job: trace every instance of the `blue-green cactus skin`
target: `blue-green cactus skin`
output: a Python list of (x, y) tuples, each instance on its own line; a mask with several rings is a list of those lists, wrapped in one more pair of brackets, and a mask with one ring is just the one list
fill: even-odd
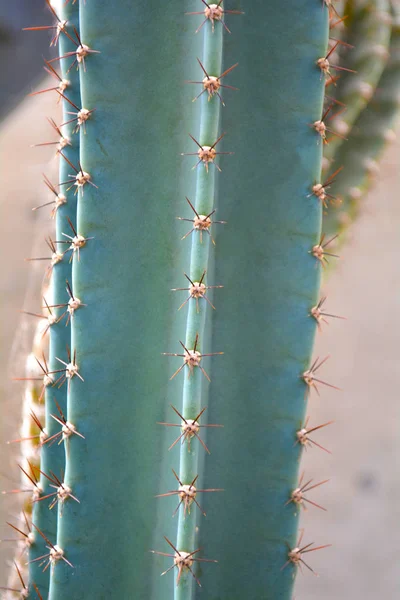
[[(52, 483), (43, 473), (52, 478), (54, 474), (61, 482), (65, 471), (65, 450), (58, 437), (49, 443), (42, 445), (40, 457), (42, 496), (55, 493)], [(29, 550), (29, 564), (29, 582), (35, 583), (43, 597), (48, 596), (50, 568), (45, 570), (46, 562), (41, 565), (41, 561), (34, 560), (49, 553), (48, 545), (37, 529), (33, 528), (34, 541)], [(66, 325), (67, 314), (63, 319), (49, 327), (49, 356), (48, 365), (49, 371), (63, 370), (63, 366), (55, 357), (66, 360), (66, 348), (71, 346), (71, 336), (70, 327)], [(65, 416), (67, 411), (67, 384), (47, 387), (45, 393), (45, 430), (50, 438), (60, 432), (60, 426), (51, 415), (60, 416), (56, 405), (56, 401)], [(50, 298), (49, 305), (67, 304), (69, 298), (66, 289), (66, 280), (71, 281), (72, 266), (68, 252), (59, 263), (55, 264), (51, 271)], [(32, 518), (34, 525), (55, 545), (57, 537), (57, 508), (48, 509), (54, 497), (34, 503)], [(67, 241), (62, 233), (72, 234), (68, 225), (67, 216), (74, 225), (76, 221), (76, 197), (72, 188), (67, 192), (68, 185), (59, 187), (59, 193), (67, 197), (67, 202), (59, 206), (55, 213), (56, 232), (55, 241)], [(61, 59), (61, 77), (70, 81), (64, 94), (80, 107), (79, 74), (74, 68), (67, 72), (74, 58)], [(74, 38), (74, 26), (79, 32), (79, 4), (60, 2), (56, 12), (62, 20), (67, 20), (67, 32)], [(62, 127), (63, 136), (69, 139), (71, 144), (64, 147), (63, 154), (76, 166), (79, 161), (79, 135), (73, 133), (76, 122)], [(75, 51), (76, 46), (65, 34), (61, 34), (59, 40), (59, 55), (63, 57), (66, 53)], [(65, 160), (60, 159), (59, 177), (61, 183), (71, 179), (72, 169)], [(75, 109), (62, 98), (62, 122), (70, 121), (73, 117), (67, 112)], [(51, 308), (52, 314), (58, 318), (66, 311), (66, 306), (58, 308)], [(69, 244), (56, 244), (56, 249), (62, 254)], [(55, 372), (51, 377), (55, 381), (63, 374)], [(30, 589), (30, 594), (34, 599), (37, 593)]]
[[(207, 547), (207, 555), (220, 561), (216, 568), (202, 567), (197, 573), (210, 600), (253, 598), (268, 600), (287, 600), (291, 598), (295, 567), (291, 564), (281, 570), (287, 560), (288, 550), (296, 545), (298, 510), (292, 503), (285, 505), (297, 483), (300, 452), (295, 433), (302, 425), (306, 413), (305, 384), (300, 377), (310, 363), (316, 323), (308, 314), (319, 298), (320, 266), (310, 252), (321, 236), (321, 204), (310, 192), (311, 185), (320, 180), (322, 143), (309, 125), (321, 117), (325, 82), (314, 62), (326, 54), (328, 31), (328, 11), (313, 0), (292, 0), (283, 4), (277, 1), (266, 3), (252, 3), (245, 7), (246, 16), (235, 24), (235, 35), (226, 37), (224, 53), (226, 66), (237, 59), (241, 67), (235, 75), (235, 83), (241, 90), (229, 100), (229, 110), (223, 111), (223, 130), (229, 132), (229, 150), (235, 150), (235, 157), (221, 161), (223, 171), (220, 183), (219, 211), (228, 224), (216, 240), (215, 279), (225, 285), (219, 307), (213, 316), (213, 347), (224, 350), (223, 365), (212, 363), (208, 420), (225, 425), (223, 431), (212, 438), (212, 454), (205, 459), (205, 487), (213, 485), (226, 489), (224, 493), (203, 498), (204, 510), (219, 516), (202, 522), (199, 546)], [(305, 531), (304, 542), (315, 541)]]
[[(185, 44), (186, 30), (193, 38), (193, 24), (184, 14), (185, 6), (169, 4), (168, 9), (155, 0), (134, 2), (122, 0), (117, 5), (105, 1), (80, 3), (80, 29), (82, 42), (100, 53), (87, 56), (85, 73), (80, 66), (82, 105), (96, 111), (81, 136), (81, 167), (90, 174), (96, 188), (87, 183), (78, 198), (77, 232), (91, 238), (73, 260), (73, 291), (87, 306), (77, 311), (72, 324), (72, 346), (83, 382), (73, 377), (68, 398), (68, 418), (86, 438), (71, 437), (68, 443), (65, 480), (81, 503), (67, 501), (59, 518), (58, 543), (74, 568), (61, 561), (54, 566), (50, 594), (51, 600), (164, 597), (173, 587), (173, 577), (159, 578), (165, 567), (165, 558), (150, 554), (151, 549), (164, 550), (163, 533), (172, 539), (177, 526), (171, 517), (175, 503), (154, 500), (159, 489), (160, 465), (168, 464), (162, 483), (170, 480), (172, 466), (176, 466), (176, 452), (169, 457), (163, 428), (155, 423), (163, 419), (169, 402), (178, 403), (167, 392), (182, 388), (168, 383), (172, 362), (161, 355), (169, 341), (176, 304), (170, 289), (184, 269), (183, 258), (184, 242), (178, 239), (176, 216), (186, 213), (184, 196), (194, 185), (181, 186), (180, 171), (190, 175), (190, 166), (183, 166), (179, 153), (185, 151), (190, 140), (181, 122), (194, 91), (182, 83), (187, 72), (185, 61), (197, 65)], [(154, 534), (156, 523), (160, 523), (156, 541)], [(195, 10), (193, 1), (186, 8)]]

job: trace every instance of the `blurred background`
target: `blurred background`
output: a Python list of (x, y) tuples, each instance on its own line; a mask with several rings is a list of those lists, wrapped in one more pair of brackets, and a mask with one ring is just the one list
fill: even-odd
[[(400, 528), (399, 428), (400, 350), (400, 272), (399, 264), (400, 194), (400, 144), (398, 140), (386, 149), (375, 185), (363, 203), (362, 214), (353, 227), (337, 265), (325, 282), (323, 292), (327, 297), (327, 312), (344, 316), (346, 320), (333, 319), (318, 333), (315, 356), (331, 356), (324, 368), (324, 378), (343, 390), (324, 389), (321, 398), (312, 393), (309, 404), (310, 426), (334, 420), (333, 424), (314, 436), (331, 454), (314, 447), (309, 449), (303, 458), (305, 477), (316, 482), (329, 478), (330, 482), (316, 489), (310, 497), (325, 508), (326, 512), (310, 505), (302, 517), (306, 543), (314, 541), (317, 545), (331, 543), (332, 547), (308, 556), (318, 578), (307, 572), (297, 578), (295, 600), (329, 600), (346, 599), (359, 600), (394, 599), (400, 597), (400, 579), (397, 550)], [(49, 256), (44, 238), (54, 230), (47, 210), (31, 211), (34, 207), (51, 199), (43, 183), (43, 173), (57, 182), (57, 163), (54, 146), (32, 147), (36, 143), (55, 141), (55, 135), (45, 117), (52, 117), (60, 123), (59, 107), (52, 92), (28, 97), (30, 92), (54, 85), (52, 81), (45, 80), (41, 56), (50, 57), (47, 35), (21, 31), (23, 27), (51, 23), (49, 12), (42, 1), (20, 0), (14, 3), (2, 0), (0, 4), (0, 79), (7, 84), (0, 87), (0, 240), (1, 274), (0, 283), (1, 329), (0, 352), (1, 449), (0, 490), (19, 488), (18, 445), (6, 442), (18, 437), (24, 384), (12, 381), (12, 377), (23, 377), (26, 357), (31, 349), (36, 318), (21, 314), (21, 310), (40, 312), (44, 262), (26, 262), (24, 258)], [(0, 499), (0, 538), (11, 537), (5, 522), (19, 514), (21, 497), (17, 495), (2, 495)], [(0, 585), (5, 585), (7, 564), (12, 558), (12, 545), (4, 541), (0, 546)]]

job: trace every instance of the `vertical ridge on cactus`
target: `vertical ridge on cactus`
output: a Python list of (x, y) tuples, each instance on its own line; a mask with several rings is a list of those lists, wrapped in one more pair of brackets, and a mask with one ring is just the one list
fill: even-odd
[[(40, 483), (42, 491), (40, 497), (33, 505), (32, 519), (34, 540), (29, 550), (29, 592), (34, 598), (33, 582), (45, 598), (49, 593), (50, 569), (45, 569), (39, 557), (46, 555), (49, 551), (45, 536), (52, 544), (56, 544), (57, 536), (57, 508), (50, 509), (58, 485), (54, 488), (56, 477), (61, 483), (65, 469), (65, 452), (62, 444), (52, 441), (42, 444), (40, 455)], [(56, 197), (52, 212), (56, 226), (56, 239), (55, 248), (63, 257), (52, 267), (48, 303), (56, 321), (49, 328), (49, 352), (48, 369), (54, 382), (59, 380), (60, 364), (56, 357), (65, 356), (66, 349), (70, 344), (70, 329), (61, 318), (66, 309), (64, 305), (68, 303), (66, 281), (71, 279), (72, 271), (68, 254), (64, 254), (65, 247), (60, 242), (67, 218), (76, 223), (76, 200), (72, 190), (66, 190), (65, 186), (55, 187), (45, 177), (45, 182)], [(74, 31), (79, 29), (79, 4), (68, 5), (60, 1), (56, 8), (49, 5), (52, 11), (58, 18), (57, 36), (53, 39), (58, 42), (59, 53), (62, 56), (74, 50), (75, 46), (70, 39)], [(56, 402), (65, 413), (67, 406), (67, 386), (58, 383), (54, 386), (47, 386), (45, 390), (45, 430), (48, 438), (52, 438), (59, 432), (59, 423), (51, 416), (56, 410)], [(62, 100), (63, 121), (68, 121), (70, 106), (66, 98), (76, 103), (80, 103), (79, 76), (76, 71), (69, 71), (69, 60), (60, 60), (61, 80), (66, 86)], [(58, 153), (73, 162), (79, 160), (79, 137), (74, 134), (74, 125), (71, 123), (57, 128), (66, 142)], [(59, 173), (60, 182), (65, 181), (70, 171), (70, 165), (61, 157)]]
[[(199, 148), (198, 153), (196, 197), (194, 208), (197, 215), (202, 216), (203, 220), (213, 213), (216, 190), (217, 164), (213, 164), (212, 153), (221, 137), (219, 130), (220, 112), (222, 101), (217, 88), (207, 87), (211, 76), (217, 78), (222, 71), (223, 26), (222, 22), (212, 22), (209, 18), (202, 28), (203, 42), (203, 53), (202, 62), (198, 61), (205, 75), (203, 83), (205, 93), (201, 97), (201, 112), (198, 139)], [(200, 288), (200, 299), (191, 299), (188, 303), (188, 311), (185, 342), (185, 348), (194, 349), (196, 361), (192, 372), (184, 373), (182, 414), (185, 419), (195, 419), (201, 409), (203, 375), (210, 379), (199, 361), (203, 358), (203, 343), (206, 313), (209, 308)], [(191, 235), (190, 278), (194, 284), (202, 282), (208, 269), (208, 257), (211, 238), (198, 228)], [(197, 510), (187, 510), (185, 504), (180, 505), (176, 546), (179, 551), (192, 552), (196, 550), (196, 538)], [(185, 484), (190, 484), (198, 478), (199, 468), (198, 453), (205, 450), (197, 443), (190, 446), (185, 443), (180, 445), (180, 458), (179, 479)], [(177, 583), (175, 587), (175, 600), (184, 600), (192, 598), (194, 583), (200, 584), (190, 565), (178, 571)]]

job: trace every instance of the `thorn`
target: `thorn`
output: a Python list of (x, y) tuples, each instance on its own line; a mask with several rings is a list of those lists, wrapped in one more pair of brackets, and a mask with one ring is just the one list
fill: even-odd
[(27, 489), (15, 489), (8, 491), (2, 491), (3, 495), (9, 494), (20, 493), (28, 493), (32, 494), (32, 502), (36, 500), (40, 495), (43, 491), (35, 472), (35, 467), (38, 471), (38, 468), (33, 466), (31, 462), (27, 458), (27, 462), (29, 467), (29, 473), (19, 464), (17, 464), (18, 467), (27, 478), (34, 488)]
[(37, 147), (53, 145), (57, 145), (56, 154), (57, 154), (67, 146), (71, 146), (71, 142), (68, 138), (64, 137), (62, 133), (60, 128), (62, 125), (59, 128), (52, 118), (47, 118), (48, 121), (59, 137), (59, 140), (54, 142), (48, 142), (37, 144), (32, 145), (31, 147)]
[(39, 600), (43, 600), (43, 598), (36, 584), (34, 583), (33, 582), (33, 586), (37, 595), (38, 599)]
[(316, 320), (319, 331), (322, 329), (322, 322), (329, 324), (325, 317), (336, 318), (346, 320), (346, 317), (344, 317), (324, 312), (323, 310), (323, 306), (327, 298), (328, 297), (324, 296), (318, 301), (317, 305), (312, 308), (309, 314)]
[(7, 539), (0, 540), (2, 542), (23, 542), (24, 546), (23, 551), (28, 550), (34, 542), (34, 536), (30, 527), (29, 528), (29, 523), (25, 512), (23, 512), (24, 517), (25, 521), (28, 531), (27, 533), (9, 522), (6, 522), (6, 524), (23, 537), (19, 539), (13, 539), (5, 540)]
[[(335, 104), (333, 103), (328, 106), (328, 107), (322, 116), (321, 119), (316, 121), (310, 125), (320, 136), (324, 144), (330, 143), (326, 136), (327, 132), (344, 140), (348, 140), (343, 135), (338, 132), (331, 129), (326, 126), (325, 121), (329, 113)], [(335, 118), (345, 110), (345, 106), (343, 109), (339, 111), (334, 115), (328, 118), (330, 119), (334, 117)]]
[(319, 379), (315, 377), (315, 374), (324, 363), (328, 360), (329, 356), (320, 361), (318, 356), (309, 369), (303, 373), (301, 377), (307, 386), (307, 391), (306, 396), (311, 388), (315, 389), (318, 395), (320, 396), (317, 384), (318, 383), (340, 391), (340, 388)]
[(199, 160), (193, 168), (193, 169), (197, 167), (202, 161), (207, 172), (209, 164), (212, 163), (220, 172), (221, 170), (220, 168), (214, 161), (217, 155), (223, 155), (221, 154), (230, 155), (234, 152), (217, 152), (215, 149), (216, 146), (225, 135), (223, 132), (211, 146), (201, 145), (190, 133), (189, 136), (195, 143), (200, 149), (195, 153), (181, 153), (181, 156), (185, 156), (187, 155), (194, 156), (198, 156)]
[(43, 374), (43, 376), (39, 377), (33, 377), (13, 378), (14, 381), (42, 381), (42, 386), (40, 394), (37, 402), (41, 403), (46, 388), (51, 385), (54, 385), (54, 381), (49, 372), (47, 362), (44, 353), (42, 354), (43, 365), (35, 355), (35, 359)]
[(43, 175), (45, 184), (48, 188), (55, 196), (55, 200), (48, 202), (31, 209), (34, 211), (47, 206), (54, 204), (54, 206), (51, 212), (51, 218), (55, 217), (59, 207), (67, 203), (67, 199), (65, 195), (58, 193), (55, 187), (47, 177), (44, 173)]
[[(338, 20), (333, 23), (332, 22), (329, 26), (329, 29), (332, 30), (347, 19), (349, 15), (345, 15), (345, 16), (338, 18)], [(340, 16), (339, 15), (335, 9), (335, 12), (338, 17)], [(329, 0), (331, 1), (333, 0)]]
[(193, 374), (193, 368), (198, 367), (210, 383), (210, 378), (204, 369), (200, 365), (201, 359), (205, 356), (212, 356), (225, 354), (222, 352), (217, 352), (206, 354), (202, 354), (197, 350), (198, 340), (198, 334), (196, 334), (195, 342), (193, 349), (189, 350), (184, 346), (183, 342), (179, 341), (181, 345), (184, 350), (184, 354), (166, 353), (162, 353), (163, 355), (168, 356), (175, 356), (183, 358), (183, 364), (177, 370), (170, 378), (171, 380), (183, 369), (185, 365), (189, 367), (188, 378)]
[(220, 80), (234, 69), (239, 63), (235, 64), (228, 69), (223, 72), (220, 76), (212, 76), (208, 74), (205, 68), (199, 59), (197, 57), (197, 60), (205, 76), (202, 81), (186, 81), (186, 83), (199, 84), (203, 85), (203, 91), (194, 98), (193, 102), (197, 100), (203, 93), (208, 92), (208, 101), (210, 101), (213, 96), (217, 95), (222, 105), (225, 106), (225, 105), (220, 95), (219, 91), (221, 87), (238, 91), (238, 88), (221, 84)]
[(27, 586), (26, 586), (20, 570), (15, 560), (14, 559), (13, 563), (16, 569), (20, 583), (21, 583), (22, 589), (17, 590), (17, 589), (10, 588), (4, 587), (0, 587), (0, 590), (7, 591), (14, 593), (19, 594), (19, 598), (23, 599), (27, 599), (29, 596), (29, 592)]
[(179, 217), (176, 219), (186, 221), (194, 223), (192, 229), (187, 232), (181, 239), (182, 240), (186, 239), (193, 231), (199, 231), (200, 235), (200, 243), (202, 243), (202, 237), (204, 231), (211, 237), (212, 242), (215, 246), (215, 242), (211, 235), (210, 231), (211, 225), (215, 223), (220, 224), (226, 224), (226, 221), (217, 221), (211, 220), (211, 216), (217, 211), (215, 209), (207, 215), (202, 215), (198, 213), (192, 204), (190, 200), (186, 197), (188, 203), (195, 215), (195, 219), (190, 219)]
[(53, 509), (58, 502), (60, 506), (60, 516), (62, 517), (63, 508), (65, 501), (69, 498), (73, 499), (75, 502), (80, 503), (80, 501), (73, 495), (70, 487), (63, 482), (51, 471), (49, 475), (40, 470), (40, 472), (43, 476), (50, 481), (50, 487), (56, 490), (56, 491), (45, 495), (35, 500), (36, 502), (45, 500), (50, 498), (52, 499), (49, 505), (49, 510)]
[(323, 234), (320, 239), (319, 244), (315, 245), (310, 252), (312, 255), (320, 261), (323, 267), (326, 265), (323, 263), (328, 263), (326, 256), (334, 257), (336, 258), (340, 258), (338, 255), (326, 252), (325, 249), (330, 243), (338, 237), (338, 234), (333, 237), (329, 240), (323, 244), (325, 238), (325, 234)]
[(29, 262), (39, 260), (39, 261), (44, 260), (49, 260), (50, 264), (46, 271), (46, 277), (49, 278), (55, 265), (62, 261), (64, 254), (57, 251), (55, 244), (59, 242), (57, 242), (49, 237), (50, 238), (45, 238), (45, 241), (52, 253), (50, 257), (26, 258), (28, 259), (24, 259)]
[(54, 358), (66, 367), (58, 370), (51, 371), (50, 374), (61, 373), (63, 374), (55, 381), (54, 385), (59, 384), (59, 388), (63, 385), (65, 381), (68, 381), (68, 391), (69, 393), (71, 379), (76, 376), (84, 383), (84, 378), (80, 375), (77, 363), (76, 362), (76, 348), (74, 351), (73, 357), (71, 360), (71, 354), (69, 346), (67, 344), (67, 350), (68, 362), (66, 362), (57, 357)]
[(64, 308), (66, 309), (58, 319), (59, 323), (68, 313), (68, 316), (66, 322), (67, 327), (71, 319), (73, 319), (76, 310), (87, 305), (81, 302), (79, 298), (73, 295), (72, 289), (67, 279), (66, 282), (66, 290), (69, 296), (68, 302), (62, 304), (52, 305), (51, 304), (50, 308)]
[(81, 126), (86, 135), (86, 122), (91, 118), (92, 114), (96, 109), (89, 110), (84, 107), (80, 108), (76, 105), (60, 91), (58, 90), (59, 95), (71, 105), (76, 109), (76, 112), (66, 111), (67, 114), (74, 115), (74, 118), (71, 119), (62, 123), (61, 126), (62, 127), (76, 121), (77, 122), (76, 126), (72, 132), (77, 133)]
[(82, 63), (84, 72), (86, 72), (86, 64), (85, 59), (91, 54), (101, 53), (99, 51), (91, 49), (87, 45), (83, 44), (81, 40), (78, 32), (74, 26), (74, 33), (77, 41), (66, 31), (64, 31), (65, 35), (75, 44), (76, 50), (57, 57), (48, 61), (50, 63), (58, 61), (63, 59), (75, 57), (67, 71), (67, 73), (72, 69), (75, 64), (77, 65), (77, 70)]
[(333, 201), (337, 202), (337, 198), (331, 194), (327, 193), (327, 191), (335, 181), (337, 176), (342, 170), (344, 166), (340, 166), (331, 176), (329, 176), (327, 180), (322, 183), (317, 183), (312, 186), (311, 192), (307, 197), (314, 195), (319, 199), (325, 208), (327, 208), (327, 197), (331, 202)]
[(205, 7), (203, 11), (199, 12), (186, 12), (185, 15), (204, 15), (205, 19), (200, 25), (197, 29), (195, 33), (199, 32), (208, 20), (211, 22), (212, 32), (213, 34), (215, 30), (215, 21), (221, 22), (225, 30), (230, 34), (231, 32), (226, 25), (222, 17), (226, 14), (241, 15), (245, 13), (237, 10), (224, 10), (221, 5), (223, 0), (219, 0), (217, 4), (208, 4), (205, 0), (201, 0)]
[(174, 288), (170, 291), (189, 291), (189, 295), (187, 299), (180, 305), (179, 310), (192, 298), (196, 300), (196, 309), (199, 314), (199, 299), (204, 298), (215, 311), (215, 308), (206, 295), (206, 292), (208, 289), (223, 288), (223, 285), (207, 286), (202, 282), (206, 273), (205, 269), (199, 281), (192, 281), (185, 272), (184, 275), (190, 284), (189, 288)]
[(305, 472), (303, 471), (301, 475), (298, 483), (298, 487), (293, 490), (288, 501), (285, 504), (285, 506), (292, 502), (296, 505), (301, 506), (306, 510), (307, 508), (304, 502), (307, 502), (320, 509), (326, 511), (326, 509), (305, 497), (304, 494), (319, 486), (329, 482), (329, 480), (325, 480), (313, 485), (309, 485), (314, 481), (311, 479), (303, 484), (303, 480)]
[(332, 53), (336, 50), (337, 46), (342, 42), (337, 41), (328, 52), (326, 56), (318, 59), (315, 64), (320, 68), (321, 72), (321, 78), (324, 74), (328, 79), (328, 80), (334, 83), (334, 80), (330, 72), (330, 68), (331, 69), (353, 73), (356, 73), (356, 71), (340, 66), (330, 64), (329, 59)]
[(61, 430), (52, 436), (46, 439), (44, 443), (48, 443), (52, 444), (56, 439), (60, 437), (58, 444), (61, 444), (63, 440), (67, 443), (70, 437), (75, 434), (80, 438), (85, 439), (83, 435), (77, 431), (76, 427), (71, 422), (67, 421), (60, 406), (54, 397), (54, 401), (56, 405), (59, 416), (51, 414), (50, 415), (55, 421), (61, 425)]
[(327, 426), (334, 423), (334, 421), (330, 421), (316, 426), (311, 428), (307, 428), (309, 420), (308, 416), (302, 428), (296, 432), (296, 441), (294, 445), (300, 443), (306, 450), (308, 446), (314, 445), (328, 453), (331, 454), (331, 452), (310, 438), (309, 434), (314, 432)]
[(223, 425), (214, 424), (200, 425), (199, 420), (206, 409), (206, 407), (203, 408), (194, 419), (184, 418), (174, 406), (170, 405), (174, 411), (181, 420), (181, 424), (176, 424), (161, 422), (156, 423), (158, 424), (171, 427), (180, 427), (182, 432), (167, 450), (171, 450), (180, 440), (182, 445), (186, 440), (188, 447), (188, 453), (190, 451), (191, 438), (196, 437), (206, 452), (210, 454), (209, 450), (199, 435), (200, 428), (206, 428), (210, 427), (215, 428), (223, 427)]
[(40, 529), (32, 522), (32, 524), (40, 535), (45, 541), (49, 550), (48, 554), (38, 557), (28, 562), (30, 564), (38, 561), (42, 561), (39, 565), (40, 568), (43, 564), (47, 563), (43, 571), (44, 573), (50, 565), (53, 566), (60, 560), (62, 560), (72, 568), (74, 568), (72, 564), (66, 559), (64, 555), (64, 551), (57, 545), (53, 545)]
[(59, 323), (59, 319), (55, 316), (51, 310), (51, 308), (47, 303), (45, 297), (43, 297), (43, 299), (45, 303), (45, 307), (42, 307), (47, 309), (49, 314), (47, 316), (39, 313), (35, 313), (27, 311), (19, 311), (23, 314), (36, 317), (36, 318), (45, 319), (49, 322), (43, 332), (42, 336), (42, 340), (52, 325)]
[(60, 20), (51, 3), (50, 0), (46, 0), (47, 5), (53, 15), (56, 19), (57, 23), (53, 25), (48, 26), (44, 26), (32, 27), (23, 28), (23, 31), (31, 31), (50, 30), (55, 29), (54, 35), (50, 43), (50, 47), (57, 45), (61, 33), (65, 33), (68, 21), (64, 20)]
[(174, 554), (165, 553), (152, 550), (150, 550), (151, 553), (173, 558), (174, 560), (174, 564), (160, 575), (164, 575), (176, 566), (178, 570), (178, 574), (176, 582), (176, 585), (179, 585), (182, 574), (185, 569), (189, 571), (199, 586), (201, 587), (200, 581), (196, 577), (193, 572), (192, 567), (194, 562), (210, 562), (217, 563), (218, 561), (209, 559), (199, 558), (193, 558), (193, 556), (203, 549), (199, 548), (189, 553), (176, 548), (169, 539), (164, 536), (164, 538), (174, 551)]
[[(30, 93), (29, 96), (33, 96), (37, 95), (51, 91), (58, 91), (62, 93), (69, 87), (70, 81), (61, 78), (60, 76), (54, 68), (49, 62), (45, 60), (45, 65), (44, 70), (51, 76), (59, 81), (59, 85), (57, 87), (47, 88), (43, 90), (40, 90), (36, 92)], [(58, 98), (57, 104), (59, 102), (61, 98)]]
[[(338, 16), (339, 18), (339, 15), (333, 4), (334, 0), (322, 0), (322, 4), (324, 7), (324, 4), (327, 8), (329, 12), (329, 18), (331, 19), (334, 14)], [(333, 26), (334, 25), (330, 25), (330, 30)]]
[(63, 241), (59, 241), (55, 243), (70, 243), (69, 247), (64, 253), (71, 251), (71, 255), (70, 262), (71, 262), (76, 252), (80, 262), (80, 250), (85, 246), (87, 242), (95, 238), (92, 237), (87, 238), (77, 233), (75, 228), (72, 223), (68, 216), (67, 218), (68, 223), (74, 235), (72, 236), (62, 233), (63, 236), (67, 238), (71, 242)]
[(82, 189), (82, 196), (84, 193), (84, 186), (88, 183), (97, 189), (99, 187), (91, 181), (91, 177), (89, 173), (83, 171), (82, 167), (79, 163), (79, 170), (75, 167), (69, 159), (65, 156), (61, 150), (59, 150), (59, 153), (62, 157), (69, 165), (75, 171), (75, 175), (68, 175), (72, 178), (65, 182), (60, 183), (59, 186), (71, 184), (67, 189), (68, 192), (74, 186), (76, 185), (75, 196), (79, 189)]
[(32, 409), (30, 412), (30, 416), (35, 426), (38, 428), (40, 433), (37, 435), (29, 436), (29, 437), (12, 440), (6, 442), (7, 444), (16, 443), (33, 440), (34, 439), (39, 439), (41, 444), (47, 437), (47, 433), (40, 420)]
[(174, 517), (176, 513), (181, 505), (183, 504), (184, 517), (186, 517), (186, 513), (190, 514), (190, 508), (193, 502), (196, 504), (202, 514), (206, 517), (206, 513), (202, 509), (196, 500), (197, 493), (225, 491), (222, 489), (197, 489), (194, 485), (198, 478), (197, 474), (190, 484), (183, 484), (180, 480), (176, 472), (172, 469), (174, 475), (179, 485), (178, 490), (169, 491), (163, 494), (156, 495), (155, 497), (167, 497), (173, 495), (179, 495), (180, 500), (176, 509), (173, 514)]
[(302, 555), (303, 555), (309, 552), (315, 551), (333, 546), (329, 544), (312, 548), (310, 547), (314, 545), (314, 542), (310, 543), (305, 546), (301, 547), (302, 537), (303, 539), (304, 530), (301, 530), (301, 533), (297, 543), (296, 547), (291, 550), (289, 546), (288, 560), (283, 566), (280, 570), (284, 570), (291, 562), (296, 568), (298, 567), (301, 569), (302, 564), (308, 568), (312, 572), (316, 575), (318, 574), (303, 560)]

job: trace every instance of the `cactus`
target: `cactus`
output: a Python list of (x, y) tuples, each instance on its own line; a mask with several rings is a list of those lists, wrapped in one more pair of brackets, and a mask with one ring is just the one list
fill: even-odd
[(385, 66), (389, 55), (388, 48), (391, 28), (390, 5), (389, 0), (365, 0), (357, 1), (351, 0), (344, 11), (350, 17), (346, 22), (349, 31), (346, 37), (346, 43), (350, 44), (352, 48), (345, 47), (342, 62), (345, 66), (337, 85), (335, 100), (345, 106), (345, 110), (339, 110), (339, 116), (332, 119), (331, 124), (332, 131), (334, 132), (325, 150), (325, 158), (330, 161), (348, 135), (359, 114), (364, 110), (371, 98)]
[[(393, 128), (399, 110), (400, 70), (399, 37), (399, 10), (397, 4), (392, 3), (393, 23), (390, 45), (390, 58), (377, 86), (376, 90), (366, 109), (362, 112), (353, 127), (349, 136), (348, 142), (338, 149), (335, 159), (336, 164), (344, 165), (343, 174), (332, 186), (331, 193), (340, 200), (340, 207), (330, 207), (324, 219), (324, 227), (329, 234), (340, 231), (343, 235), (359, 213), (362, 205), (362, 199), (379, 170), (378, 161), (387, 143), (392, 140), (394, 135)], [(341, 243), (346, 237), (341, 235)]]
[[(308, 397), (331, 385), (320, 374), (326, 359), (312, 356), (314, 336), (323, 314), (319, 292), (322, 269), (332, 252), (321, 226), (325, 192), (321, 176), (323, 142), (320, 129), (326, 80), (331, 78), (328, 50), (329, 17), (338, 18), (331, 1), (295, 0), (248, 5), (245, 16), (240, 6), (193, 1), (165, 6), (154, 0), (105, 2), (59, 0), (51, 5), (58, 18), (59, 56), (46, 64), (58, 81), (63, 114), (59, 188), (47, 182), (56, 197), (52, 212), (56, 222), (51, 273), (51, 305), (57, 320), (51, 327), (47, 375), (54, 385), (45, 387), (47, 439), (41, 443), (41, 501), (35, 503), (32, 520), (36, 535), (30, 551), (29, 598), (69, 599), (138, 598), (192, 600), (203, 585), (209, 598), (291, 598), (295, 576), (302, 564), (311, 569), (306, 554), (329, 546), (323, 540), (314, 546), (307, 532), (298, 533), (300, 510), (312, 490), (322, 484), (299, 478), (299, 460), (312, 432), (328, 424), (308, 427)], [(43, 498), (56, 486), (57, 520)]]

